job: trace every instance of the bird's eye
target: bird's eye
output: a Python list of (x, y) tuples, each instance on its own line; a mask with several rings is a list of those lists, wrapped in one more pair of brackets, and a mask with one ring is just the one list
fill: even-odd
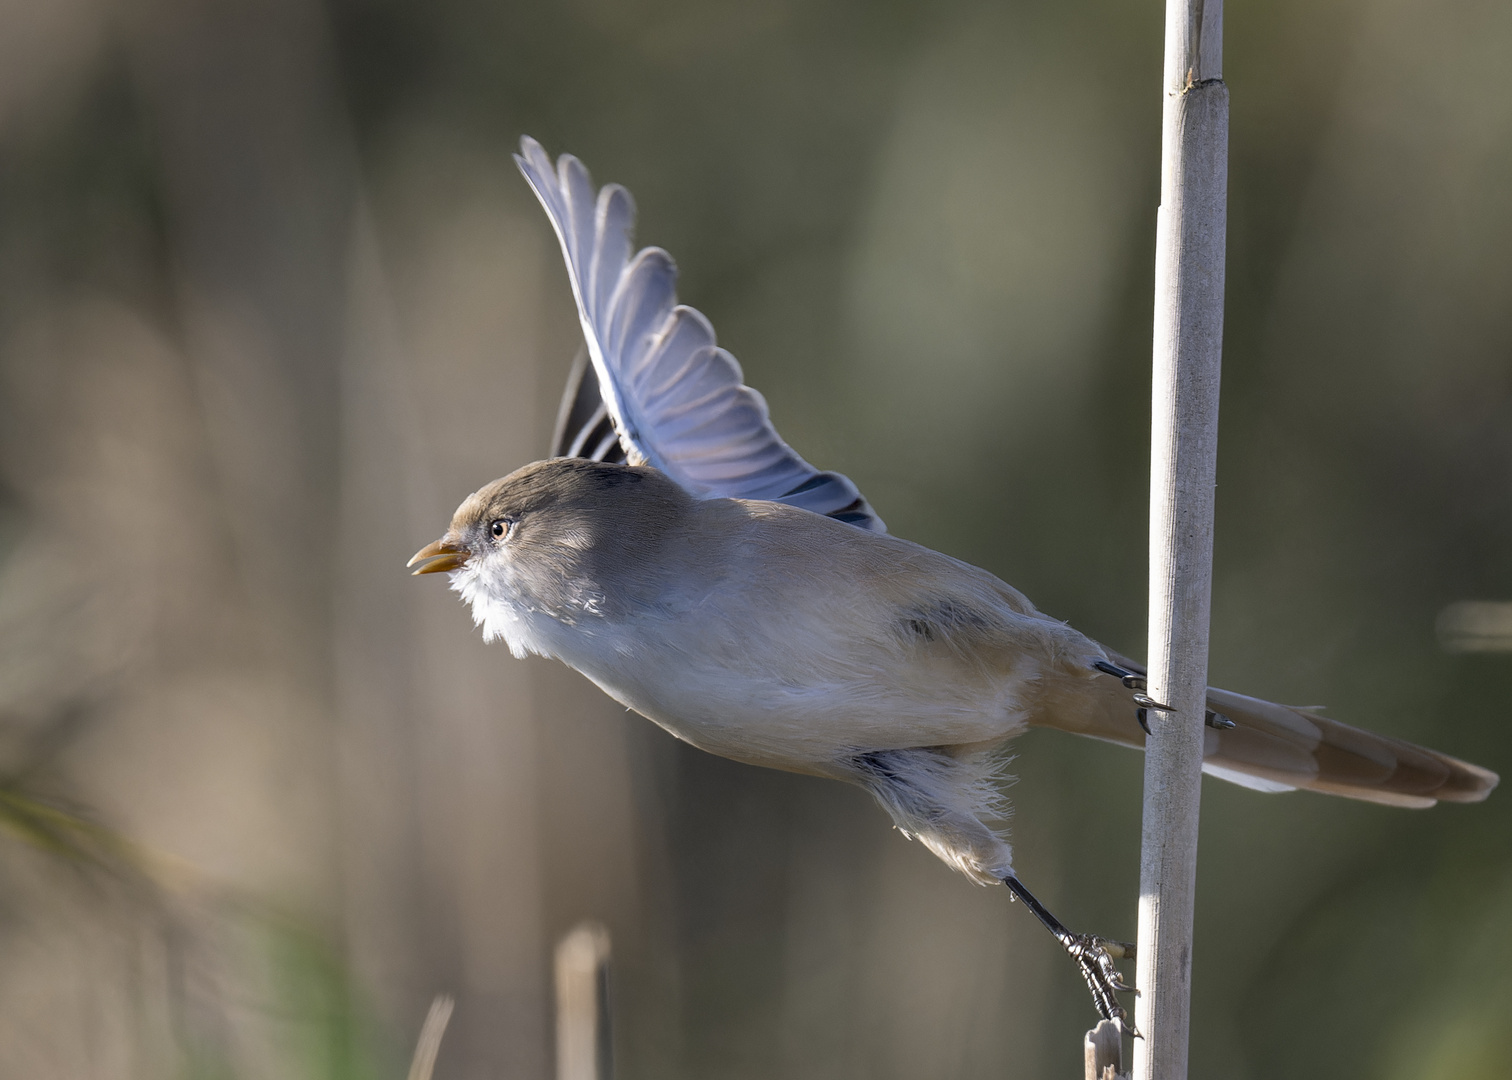
[(504, 539), (509, 533), (513, 525), (512, 519), (502, 518), (492, 522), (490, 526), (490, 532), (493, 538), (498, 539)]

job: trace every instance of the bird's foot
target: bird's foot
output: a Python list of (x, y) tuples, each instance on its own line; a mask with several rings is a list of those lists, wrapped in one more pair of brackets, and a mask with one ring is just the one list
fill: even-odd
[(1102, 938), (1095, 935), (1066, 933), (1058, 936), (1066, 950), (1078, 967), (1092, 995), (1095, 1006), (1102, 1018), (1116, 1021), (1139, 1037), (1130, 1024), (1126, 1011), (1116, 997), (1117, 993), (1133, 991), (1134, 987), (1126, 983), (1115, 964), (1115, 959), (1132, 959), (1135, 951), (1133, 945)]
[(1173, 707), (1155, 700), (1146, 693), (1147, 683), (1144, 677), (1120, 667), (1108, 661), (1099, 659), (1093, 662), (1092, 666), (1097, 670), (1118, 678), (1126, 688), (1135, 691), (1132, 696), (1136, 706), (1136, 719), (1147, 735), (1151, 734), (1148, 719), (1148, 710), (1171, 712), (1175, 711)]
[[(1230, 730), (1236, 728), (1237, 724), (1231, 719), (1224, 715), (1208, 708), (1205, 712), (1205, 726), (1220, 730)], [(1138, 708), (1135, 712), (1137, 721), (1146, 734), (1150, 736), (1151, 732), (1148, 722), (1148, 708), (1161, 706), (1151, 705)]]
[(1133, 990), (1123, 979), (1115, 964), (1114, 959), (1134, 959), (1135, 947), (1129, 944), (1086, 934), (1073, 934), (1034, 897), (1014, 874), (1008, 872), (1002, 878), (1012, 897), (1022, 902), (1040, 922), (1061, 944), (1077, 965), (1092, 994), (1095, 1006), (1102, 1018), (1116, 1021), (1137, 1036), (1117, 998), (1117, 993)]

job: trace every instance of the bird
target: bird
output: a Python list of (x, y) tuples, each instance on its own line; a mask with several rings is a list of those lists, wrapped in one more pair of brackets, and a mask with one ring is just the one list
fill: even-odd
[[(552, 158), (527, 135), (515, 159), (559, 238), (585, 341), (560, 407), (551, 455), (485, 485), (462, 501), (444, 534), (409, 560), (415, 574), (447, 573), (486, 639), (503, 641), (517, 658), (535, 654), (563, 661), (626, 706), (693, 746), (736, 761), (847, 782), (869, 791), (898, 829), (975, 883), (1006, 886), (1062, 944), (1085, 980), (1100, 1016), (1128, 1024), (1117, 994), (1130, 991), (1115, 963), (1133, 956), (1132, 945), (1069, 930), (1022, 884), (1002, 830), (1004, 747), (1030, 727), (1049, 727), (1142, 749), (1150, 710), (1170, 710), (1147, 695), (1143, 667), (1037, 609), (1022, 593), (987, 571), (891, 534), (852, 480), (811, 466), (777, 435), (766, 405), (701, 313), (676, 301), (676, 264), (660, 247), (634, 248), (634, 199), (617, 183), (596, 190), (585, 166), (569, 153)], [(1204, 772), (1263, 793), (1304, 789), (1405, 808), (1484, 800), (1499, 781), (1496, 773), (1442, 753), (1342, 723), (1308, 709), (1209, 688), (1204, 719)]]

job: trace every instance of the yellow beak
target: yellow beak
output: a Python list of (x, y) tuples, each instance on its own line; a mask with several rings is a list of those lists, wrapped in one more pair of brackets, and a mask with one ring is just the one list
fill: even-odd
[(468, 561), (469, 551), (444, 537), (419, 550), (407, 563), (406, 567), (416, 567), (413, 571), (413, 575), (452, 571), (460, 568)]

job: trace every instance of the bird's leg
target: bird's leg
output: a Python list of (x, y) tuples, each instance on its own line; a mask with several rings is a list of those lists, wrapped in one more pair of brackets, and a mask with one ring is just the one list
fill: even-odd
[(1126, 1012), (1117, 1000), (1116, 993), (1135, 989), (1124, 982), (1113, 959), (1133, 959), (1135, 952), (1133, 945), (1086, 934), (1073, 934), (1034, 897), (1014, 875), (1010, 874), (1001, 878), (1014, 898), (1021, 901), (1063, 946), (1076, 964), (1088, 986), (1099, 1014), (1105, 1019), (1115, 1020), (1139, 1037), (1129, 1024)]

